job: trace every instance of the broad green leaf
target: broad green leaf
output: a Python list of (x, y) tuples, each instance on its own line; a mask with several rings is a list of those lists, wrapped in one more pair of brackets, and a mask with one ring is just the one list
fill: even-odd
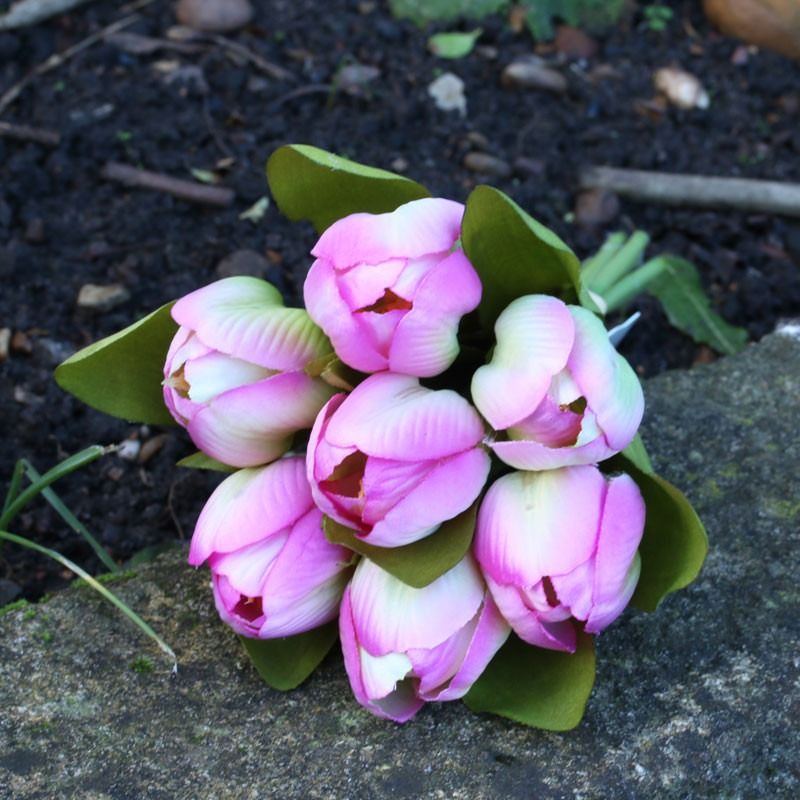
[(368, 558), (383, 569), (412, 587), (419, 588), (426, 586), (456, 565), (468, 551), (474, 534), (477, 503), (455, 518), (442, 524), (438, 530), (429, 536), (416, 542), (396, 548), (379, 547), (368, 543), (359, 538), (356, 532), (327, 517), (323, 520), (326, 537), (333, 543), (340, 544)]
[(698, 576), (708, 550), (708, 540), (704, 526), (688, 500), (677, 488), (656, 474), (645, 472), (623, 453), (603, 463), (604, 468), (623, 471), (631, 475), (639, 487), (646, 505), (645, 530), (639, 550), (642, 565), (640, 578), (631, 603), (644, 611), (654, 611), (665, 596), (689, 585)]
[(707, 344), (719, 352), (725, 354), (733, 354), (742, 350), (747, 342), (748, 334), (744, 329), (728, 323), (711, 309), (710, 302), (703, 289), (698, 271), (692, 263), (676, 256), (665, 255), (653, 260), (663, 264), (663, 272), (649, 284), (647, 291), (660, 301), (671, 324), (691, 336), (695, 341)]
[(654, 470), (648, 453), (641, 437), (638, 432), (629, 445), (622, 451), (622, 455), (629, 459), (638, 469), (647, 474), (654, 474)]
[(434, 55), (446, 59), (460, 59), (470, 54), (482, 32), (481, 28), (468, 32), (446, 32), (433, 35), (428, 39), (428, 48)]
[(287, 691), (295, 688), (305, 681), (323, 660), (338, 638), (338, 623), (334, 621), (310, 631), (290, 637), (263, 640), (239, 636), (246, 652), (260, 676), (270, 687), (282, 691)]
[(483, 296), (478, 310), (483, 325), (490, 328), (503, 309), (513, 300), (524, 295), (540, 293), (559, 294), (563, 292), (580, 293), (579, 261), (567, 245), (551, 231), (531, 217), (503, 192), (488, 186), (478, 186), (470, 195), (467, 201), (462, 230), (462, 242), (465, 253), (480, 276), (483, 286)]
[(198, 451), (179, 460), (176, 465), (181, 467), (229, 473), (235, 472), (239, 468), (225, 464), (211, 457), (200, 451)]
[(335, 221), (356, 212), (382, 213), (389, 212), (410, 201), (430, 196), (429, 192), (421, 185), (405, 177), (383, 170), (365, 166), (309, 145), (286, 145), (273, 152), (267, 164), (267, 176), (272, 195), (282, 212), (292, 220), (309, 219), (320, 234)]
[(127, 421), (151, 424), (170, 425), (175, 423), (164, 403), (162, 390), (163, 366), (170, 343), (177, 330), (177, 325), (170, 316), (171, 302), (125, 329), (90, 345), (69, 358), (56, 369), (55, 378), (60, 387), (94, 408)]
[(531, 646), (512, 634), (464, 698), (464, 702), (472, 711), (493, 713), (533, 727), (556, 731), (564, 731), (576, 727), (581, 720), (594, 683), (595, 671), (594, 643), (591, 636), (578, 631), (577, 651), (571, 654)]
[(453, 20), (459, 18), (478, 19), (503, 10), (510, 4), (510, 0), (390, 0), (390, 5), (393, 15), (398, 18), (409, 18), (417, 24), (422, 25), (435, 20)]

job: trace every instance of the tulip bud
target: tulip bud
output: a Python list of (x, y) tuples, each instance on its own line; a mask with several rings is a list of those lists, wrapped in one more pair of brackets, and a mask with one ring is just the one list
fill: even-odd
[(328, 542), (322, 529), (322, 513), (314, 506), (301, 455), (279, 460), (265, 467), (241, 470), (229, 476), (214, 491), (200, 515), (191, 543), (189, 563), (198, 566), (208, 560), (216, 606), (222, 619), (241, 635), (262, 639), (291, 636), (317, 627), (336, 618), (343, 590), (351, 574), (352, 553), (345, 548)]
[(268, 463), (289, 450), (294, 432), (310, 427), (317, 413), (334, 391), (320, 379), (310, 378), (303, 370), (310, 362), (331, 352), (329, 342), (303, 309), (284, 308), (280, 293), (268, 283), (251, 277), (232, 277), (210, 284), (178, 300), (172, 308), (172, 316), (180, 326), (170, 346), (164, 370), (164, 400), (173, 417), (186, 428), (195, 444), (210, 456), (230, 465), (245, 467)]
[(421, 539), (433, 532), (440, 524), (466, 510), (478, 496), (489, 474), (490, 458), (480, 444), (485, 430), (478, 414), (464, 398), (450, 390), (435, 391), (420, 386), (417, 378), (383, 372), (369, 377), (349, 395), (335, 395), (320, 413), (312, 430), (307, 453), (307, 470), (315, 501), (325, 514), (358, 532), (368, 543), (391, 548)]
[(545, 295), (531, 295), (516, 299), (502, 312), (495, 326), (497, 342), (491, 362), (477, 370), (472, 379), (472, 397), (479, 411), (502, 436), (490, 445), (499, 458), (516, 469), (533, 470), (552, 469), (569, 465), (597, 463), (624, 449), (633, 439), (643, 415), (644, 399), (638, 378), (626, 360), (615, 350), (601, 321), (590, 312), (578, 306), (568, 306), (556, 298)]
[(625, 474), (607, 478), (594, 466), (576, 466), (552, 471), (516, 472), (501, 477), (490, 487), (479, 509), (474, 551), (498, 609), (517, 634), (528, 643), (552, 649), (574, 652), (576, 639), (573, 620), (583, 621), (587, 633), (599, 633), (623, 612), (633, 593), (640, 573), (640, 559), (637, 551), (644, 529), (645, 505), (636, 483)]
[(311, 252), (316, 258), (304, 286), (305, 303), (309, 313), (330, 338), (339, 359), (354, 368), (368, 373), (386, 371), (422, 377), (437, 375), (449, 367), (458, 354), (457, 330), (460, 318), (477, 307), (481, 296), (480, 279), (461, 249), (457, 249), (464, 206), (449, 200), (430, 198), (409, 202), (387, 214), (356, 213), (336, 222), (326, 230)]
[(495, 608), (471, 556), (467, 556), (453, 568), (424, 588), (412, 588), (366, 559), (360, 562), (343, 598), (340, 615), (340, 634), (346, 669), (356, 699), (377, 716), (403, 722), (413, 717), (426, 701), (444, 701), (458, 699), (466, 693), (507, 638), (510, 630)]

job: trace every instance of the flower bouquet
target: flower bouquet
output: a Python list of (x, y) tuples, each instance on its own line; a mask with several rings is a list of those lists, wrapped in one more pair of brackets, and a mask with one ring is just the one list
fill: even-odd
[(652, 612), (664, 596), (695, 579), (708, 548), (703, 527), (682, 493), (654, 473), (637, 431), (645, 408), (640, 383), (602, 323), (602, 300), (582, 286), (579, 260), (561, 240), (496, 189), (479, 185), (465, 204), (431, 197), (424, 187), (404, 177), (351, 162), (309, 146), (293, 145), (276, 150), (266, 167), (272, 195), (286, 216), (311, 220), (320, 235), (304, 287), (305, 309), (287, 308), (275, 287), (255, 278), (233, 277), (205, 286), (69, 358), (55, 373), (60, 385), (94, 407), (131, 421), (184, 426), (199, 451), (181, 465), (227, 472), (198, 518), (188, 557), (192, 565), (208, 564), (218, 613), (237, 633), (263, 679), (274, 688), (299, 686), (339, 639), (355, 699), (375, 714), (402, 723), (428, 703), (462, 698), (472, 710), (493, 712), (542, 729), (565, 730), (579, 723), (594, 680), (594, 638), (631, 604)]

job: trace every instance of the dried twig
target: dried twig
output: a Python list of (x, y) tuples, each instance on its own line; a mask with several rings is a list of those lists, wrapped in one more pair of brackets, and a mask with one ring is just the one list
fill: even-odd
[(154, 2), (154, 0), (137, 0), (139, 1), (128, 7), (133, 13), (105, 27), (60, 53), (52, 55), (44, 62), (36, 67), (8, 90), (0, 98), (0, 114), (4, 113), (7, 108), (14, 102), (24, 89), (38, 77), (62, 65), (79, 53), (85, 50), (103, 38), (127, 27), (138, 19), (137, 11)]
[(213, 35), (208, 37), (212, 41), (221, 47), (249, 62), (258, 69), (273, 79), (293, 82), (297, 82), (297, 77), (291, 72), (267, 60), (240, 44), (220, 35)]
[(0, 137), (4, 136), (17, 139), (24, 141), (30, 141), (52, 147), (56, 147), (60, 142), (61, 137), (59, 132), (25, 125), (21, 125), (0, 121)]
[(747, 179), (711, 177), (699, 175), (673, 174), (604, 167), (593, 167), (583, 172), (580, 178), (580, 188), (600, 188), (640, 200), (671, 205), (692, 206), (707, 208), (731, 208), (749, 211), (773, 213), (800, 218), (800, 184)]
[(310, 84), (291, 91), (279, 97), (269, 105), (269, 110), (274, 111), (278, 109), (287, 102), (297, 98), (313, 94), (322, 94), (329, 95), (336, 90), (333, 84)]
[(162, 174), (140, 169), (116, 162), (108, 162), (104, 167), (101, 174), (106, 179), (122, 183), (129, 186), (141, 188), (146, 188), (170, 194), (181, 199), (200, 204), (221, 207), (226, 207), (232, 204), (235, 198), (235, 194), (233, 190), (223, 187), (205, 185), (172, 177)]
[(91, 0), (20, 0), (12, 4), (8, 11), (0, 17), (0, 30), (9, 30), (29, 26), (76, 7)]

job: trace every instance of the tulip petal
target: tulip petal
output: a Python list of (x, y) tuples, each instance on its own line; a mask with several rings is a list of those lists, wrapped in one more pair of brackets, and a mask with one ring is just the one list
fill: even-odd
[(279, 460), (265, 468), (240, 470), (226, 478), (214, 491), (201, 512), (193, 534), (188, 561), (198, 567), (214, 553), (230, 553), (284, 531), (312, 508), (313, 503), (301, 456)]
[(467, 556), (453, 568), (424, 588), (417, 589), (405, 584), (365, 558), (360, 561), (351, 583), (351, 603), (357, 639), (363, 647), (373, 655), (378, 656), (394, 652), (405, 652), (413, 648), (432, 648), (442, 643), (468, 622), (476, 613), (483, 599), (484, 587), (475, 563)]
[(375, 523), (371, 531), (365, 538), (369, 543), (386, 547), (396, 547), (416, 541), (429, 534), (433, 528), (465, 511), (477, 498), (487, 479), (491, 464), (489, 455), (482, 448), (473, 448), (441, 461), (429, 471), (425, 477), (391, 508), (383, 519)]
[(214, 574), (226, 578), (233, 590), (246, 597), (260, 597), (263, 593), (263, 586), (270, 566), (286, 544), (289, 535), (288, 530), (278, 533), (232, 552), (215, 554), (209, 560), (209, 566)]
[(566, 366), (574, 338), (574, 323), (566, 305), (556, 298), (546, 295), (530, 295), (516, 299), (502, 312), (495, 325), (497, 343), (491, 362), (476, 371), (471, 382), (472, 397), (478, 409), (496, 430), (503, 430), (519, 422), (532, 413), (545, 397), (552, 378)]
[(340, 447), (356, 447), (367, 455), (404, 460), (423, 460), (441, 458), (473, 447), (483, 438), (484, 430), (479, 416), (469, 403), (454, 391), (444, 390), (434, 391), (420, 386), (418, 380), (410, 376), (382, 373), (370, 377), (358, 386), (329, 420), (326, 438), (333, 444)]
[(315, 257), (327, 260), (338, 270), (364, 263), (375, 264), (395, 258), (416, 258), (427, 254), (447, 252), (459, 238), (464, 206), (456, 202), (439, 198), (425, 198), (404, 204), (392, 212), (381, 214), (356, 213), (337, 221), (325, 231), (311, 252)]
[(569, 306), (576, 328), (575, 344), (569, 358), (569, 369), (580, 389), (604, 434), (612, 452), (618, 452), (628, 445), (637, 431), (643, 415), (644, 399), (640, 381), (627, 360), (616, 351), (608, 338), (608, 334), (602, 322), (587, 310), (577, 306)]
[(266, 281), (246, 276), (236, 276), (218, 281), (195, 291), (177, 301), (172, 310), (172, 316), (181, 325), (193, 329), (205, 345), (269, 369), (282, 370), (301, 370), (308, 362), (331, 352), (330, 345), (322, 331), (315, 325), (305, 310), (285, 308), (279, 292)]
[(503, 462), (517, 469), (531, 471), (553, 470), (565, 467), (595, 464), (615, 454), (617, 451), (608, 445), (605, 436), (600, 436), (584, 445), (553, 448), (532, 440), (514, 440), (490, 442), (489, 446)]
[(334, 390), (320, 379), (313, 379), (301, 372), (290, 372), (272, 376), (256, 383), (237, 388), (218, 396), (195, 414), (187, 427), (191, 438), (202, 451), (226, 464), (245, 467), (267, 463), (279, 457), (288, 450), (294, 433), (312, 425), (319, 411), (330, 397)]
[(475, 542), (475, 553), (485, 575), (502, 584), (531, 587), (547, 576), (565, 574), (587, 560), (594, 550), (606, 491), (606, 480), (595, 467), (579, 466), (558, 470), (539, 472), (517, 472), (501, 477), (490, 487), (479, 509)]
[(312, 266), (306, 278), (304, 286), (304, 298), (306, 307), (310, 316), (324, 331), (330, 339), (337, 355), (343, 362), (356, 369), (366, 372), (376, 372), (387, 369), (387, 357), (379, 353), (372, 343), (372, 337), (366, 329), (366, 324), (351, 313), (351, 309), (340, 295), (335, 270), (329, 261), (318, 259)]
[[(336, 272), (336, 281), (339, 293), (347, 307), (353, 312), (376, 303), (383, 296), (387, 289), (391, 289), (406, 266), (406, 258), (395, 258), (381, 263), (366, 263), (358, 264), (346, 270)], [(406, 298), (410, 296), (403, 294)]]
[(189, 386), (189, 398), (196, 403), (206, 403), (218, 395), (237, 387), (251, 384), (270, 376), (274, 371), (214, 350), (205, 355), (191, 359), (185, 364), (184, 377)]

